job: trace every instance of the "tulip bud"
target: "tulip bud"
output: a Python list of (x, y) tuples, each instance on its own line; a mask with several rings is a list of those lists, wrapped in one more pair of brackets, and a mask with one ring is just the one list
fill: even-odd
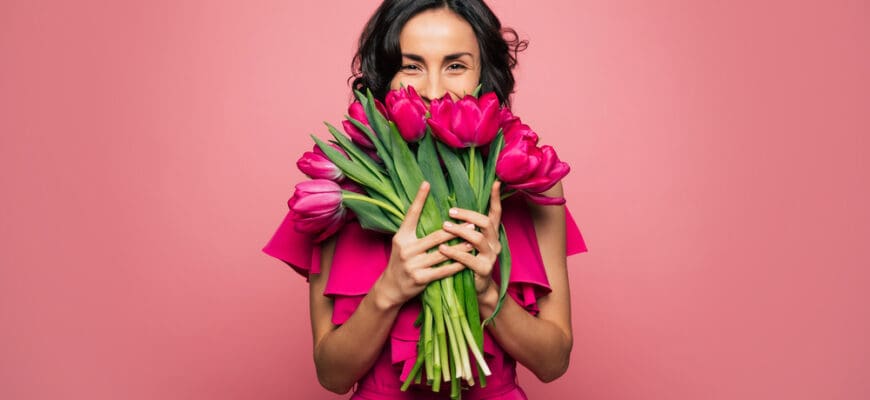
[(426, 117), (427, 109), (425, 104), (413, 87), (408, 87), (397, 90), (393, 90), (387, 93), (386, 98), (386, 107), (389, 117), (396, 125), (402, 137), (408, 142), (415, 142), (421, 139), (425, 133), (426, 129)]
[[(306, 175), (313, 179), (325, 179), (338, 182), (344, 179), (342, 171), (331, 161), (326, 156), (319, 147), (315, 145), (312, 152), (304, 152), (297, 162), (297, 167)], [(332, 146), (343, 152), (339, 147), (334, 145)]]
[(565, 163), (560, 161), (553, 148), (549, 146), (537, 147), (538, 135), (526, 125), (521, 123), (517, 117), (503, 119), (503, 126), (505, 137), (505, 145), (500, 154), (496, 166), (496, 174), (499, 178), (508, 188), (524, 192), (531, 200), (539, 204), (564, 204), (564, 198), (551, 198), (541, 194), (551, 188), (569, 173), (570, 167)]
[(497, 133), (502, 120), (497, 96), (493, 91), (482, 95), (479, 99), (469, 95), (460, 100), (455, 102), (447, 95), (440, 99), (435, 99), (431, 101), (429, 124), (437, 138), (449, 146), (454, 148), (477, 147), (489, 144), (494, 138)]
[(319, 242), (327, 238), (339, 230), (345, 220), (346, 210), (342, 204), (342, 188), (335, 182), (324, 179), (315, 179), (297, 184), (293, 195), (288, 202), (288, 206), (295, 215), (294, 227), (299, 233), (318, 234), (314, 241)]
[[(341, 123), (345, 131), (354, 143), (366, 149), (374, 149), (375, 147), (367, 135), (348, 120), (346, 120)], [(370, 127), (364, 108), (359, 101), (354, 101), (348, 108), (348, 115), (352, 118), (362, 123), (366, 126)], [(383, 104), (376, 100), (375, 104), (376, 108), (381, 114), (386, 115), (386, 110)]]

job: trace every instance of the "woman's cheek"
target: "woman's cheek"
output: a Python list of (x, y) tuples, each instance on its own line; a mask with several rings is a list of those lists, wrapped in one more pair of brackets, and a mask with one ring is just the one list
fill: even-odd
[(448, 90), (454, 100), (458, 100), (465, 96), (465, 95), (472, 94), (477, 87), (479, 83), (479, 79), (468, 78), (455, 81)]
[(405, 75), (397, 75), (392, 81), (390, 86), (392, 90), (397, 90), (403, 87), (413, 86), (416, 90), (420, 88), (419, 79), (415, 79), (414, 77)]

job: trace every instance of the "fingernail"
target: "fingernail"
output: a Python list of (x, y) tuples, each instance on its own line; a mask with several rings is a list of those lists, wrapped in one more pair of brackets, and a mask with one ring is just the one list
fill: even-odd
[(444, 221), (443, 225), (445, 228), (449, 228), (453, 226), (454, 225), (450, 222), (446, 221)]
[(464, 226), (468, 229), (474, 229), (475, 227), (475, 225), (471, 224), (467, 224)]
[(458, 210), (454, 208), (450, 208), (452, 209), (449, 209), (449, 215), (456, 215), (458, 212)]

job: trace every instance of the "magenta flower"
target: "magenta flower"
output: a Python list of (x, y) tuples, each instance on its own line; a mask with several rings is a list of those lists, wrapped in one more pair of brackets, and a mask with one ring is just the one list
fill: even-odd
[(415, 142), (421, 139), (425, 133), (426, 129), (426, 119), (427, 107), (412, 86), (397, 90), (393, 90), (387, 93), (385, 101), (389, 119), (395, 123), (402, 137), (409, 142)]
[(505, 126), (505, 145), (497, 160), (496, 169), (496, 175), (508, 188), (521, 191), (537, 203), (555, 205), (566, 203), (564, 198), (553, 198), (541, 194), (551, 188), (570, 172), (570, 168), (567, 163), (560, 161), (553, 148), (549, 146), (537, 147), (538, 135), (527, 126), (516, 119), (510, 119)]
[[(303, 153), (297, 162), (297, 167), (306, 175), (313, 179), (326, 179), (338, 182), (344, 180), (344, 175), (340, 169), (333, 163), (316, 144), (312, 151)], [(343, 149), (333, 144), (330, 145), (335, 148), (347, 156)]]
[(520, 121), (519, 118), (513, 115), (511, 110), (507, 107), (503, 107), (499, 113), (500, 125), (504, 132), (506, 132), (509, 126)]
[(288, 202), (288, 206), (295, 215), (295, 228), (299, 233), (317, 234), (314, 241), (319, 242), (329, 237), (341, 228), (345, 220), (346, 210), (342, 203), (342, 190), (338, 183), (325, 179), (314, 179), (297, 184), (293, 195)]
[(511, 187), (533, 193), (541, 193), (551, 188), (571, 171), (567, 163), (560, 161), (555, 151), (552, 146), (546, 145), (539, 149), (540, 161), (533, 173), (523, 182), (513, 183)]
[(469, 94), (459, 101), (455, 102), (447, 95), (440, 99), (431, 100), (430, 111), (431, 115), (428, 121), (433, 133), (437, 138), (451, 147), (455, 148), (476, 147), (485, 145), (491, 142), (497, 133), (502, 119), (500, 112), (498, 99), (494, 92), (490, 92), (483, 95), (478, 99)]
[(510, 129), (505, 129), (505, 144), (499, 155), (496, 165), (496, 174), (503, 183), (508, 184), (523, 182), (531, 176), (537, 168), (541, 161), (541, 155), (540, 151), (537, 147), (538, 138), (536, 133), (530, 129), (527, 125), (518, 123), (511, 126)]
[[(375, 147), (367, 135), (354, 125), (348, 120), (344, 120), (342, 124), (345, 131), (354, 143), (366, 149), (374, 149)], [(348, 115), (352, 118), (357, 120), (370, 127), (370, 125), (363, 107), (359, 101), (352, 102), (348, 109)], [(386, 110), (383, 104), (376, 100), (375, 106), (383, 115), (387, 115)]]

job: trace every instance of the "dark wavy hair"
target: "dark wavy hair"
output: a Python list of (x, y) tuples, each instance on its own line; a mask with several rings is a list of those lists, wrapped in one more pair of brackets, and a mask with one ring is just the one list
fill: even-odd
[(470, 24), (478, 41), (481, 59), (481, 76), (482, 92), (495, 92), (501, 103), (509, 106), (515, 83), (512, 69), (517, 65), (517, 53), (524, 50), (528, 44), (528, 40), (519, 40), (516, 31), (510, 28), (502, 28), (501, 23), (488, 6), (481, 0), (385, 0), (368, 21), (359, 39), (359, 46), (352, 63), (353, 76), (352, 89), (363, 91), (370, 88), (376, 98), (383, 100), (390, 88), (390, 81), (401, 68), (402, 58), (399, 37), (402, 29), (408, 20), (421, 12), (438, 8), (447, 8), (463, 18)]

